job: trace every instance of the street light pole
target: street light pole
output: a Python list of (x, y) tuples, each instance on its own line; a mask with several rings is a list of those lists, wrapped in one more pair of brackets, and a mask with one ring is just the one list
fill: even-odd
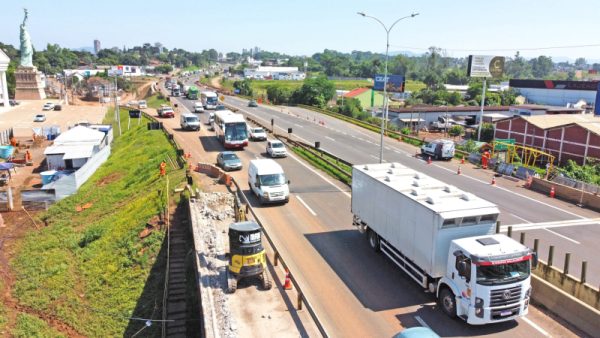
[(388, 114), (387, 82), (388, 78), (388, 70), (389, 48), (389, 36), (390, 32), (397, 23), (402, 20), (408, 18), (412, 18), (420, 14), (418, 13), (412, 13), (412, 14), (398, 19), (388, 28), (382, 21), (375, 17), (367, 15), (361, 11), (356, 14), (373, 19), (382, 25), (382, 26), (386, 32), (386, 46), (384, 78), (384, 100), (383, 105), (384, 111), (382, 114), (381, 124), (380, 143), (380, 152), (379, 163), (383, 163), (384, 136), (384, 131), (386, 127), (385, 123), (387, 122)]

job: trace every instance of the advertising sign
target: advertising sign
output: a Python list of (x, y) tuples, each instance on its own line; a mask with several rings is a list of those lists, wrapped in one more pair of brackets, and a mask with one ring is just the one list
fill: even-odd
[[(386, 87), (387, 92), (393, 92), (400, 93), (404, 92), (405, 81), (404, 76), (398, 75), (388, 75), (387, 80), (387, 89)], [(375, 80), (373, 89), (379, 91), (383, 91), (384, 88), (385, 76), (382, 74), (375, 75)]]
[(594, 105), (594, 115), (596, 116), (600, 116), (600, 81), (598, 84), (597, 90), (596, 97)]
[(504, 71), (505, 57), (497, 56), (474, 55), (470, 55), (469, 58), (467, 73), (467, 76), (472, 77), (491, 77), (495, 78), (497, 77), (501, 77)]
[(107, 72), (108, 76), (122, 76), (123, 74), (123, 70), (121, 69), (108, 69)]

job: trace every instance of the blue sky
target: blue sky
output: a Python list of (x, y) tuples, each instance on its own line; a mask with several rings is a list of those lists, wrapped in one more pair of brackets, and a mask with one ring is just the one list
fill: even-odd
[[(19, 26), (23, 17), (23, 6), (29, 9), (28, 29), (36, 49), (44, 49), (48, 42), (71, 48), (89, 47), (97, 37), (104, 48), (140, 45), (145, 42), (160, 42), (168, 48), (178, 47), (193, 51), (214, 48), (221, 52), (237, 51), (256, 46), (264, 50), (276, 51), (293, 55), (311, 55), (327, 48), (345, 52), (355, 50), (385, 52), (385, 31), (376, 21), (358, 16), (356, 12), (361, 11), (378, 18), (388, 25), (402, 17), (418, 11), (419, 16), (400, 21), (390, 33), (390, 51), (406, 50), (422, 54), (430, 46), (442, 47), (451, 56), (462, 56), (470, 54), (489, 54), (513, 56), (518, 49), (527, 58), (543, 55), (572, 58), (600, 59), (600, 24), (598, 17), (600, 3), (596, 0), (526, 0), (485, 1), (481, 0), (438, 0), (404, 1), (400, 0), (292, 1), (288, 0), (222, 1), (114, 0), (91, 1), (83, 0), (4, 0), (0, 12), (0, 41), (15, 45), (19, 44)], [(530, 50), (524, 49), (576, 45), (599, 45), (594, 47)]]

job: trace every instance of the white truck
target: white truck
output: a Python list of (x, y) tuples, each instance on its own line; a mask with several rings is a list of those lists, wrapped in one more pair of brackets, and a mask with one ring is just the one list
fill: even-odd
[(494, 234), (499, 211), (496, 205), (397, 163), (354, 165), (352, 173), (352, 202), (353, 224), (366, 233), (370, 245), (374, 250), (382, 252), (422, 287), (437, 296), (441, 308), (448, 316), (461, 318), (470, 324), (475, 325), (508, 321), (527, 314), (531, 291), (531, 266), (537, 264), (537, 257), (529, 248), (504, 235)]
[(439, 159), (450, 160), (454, 157), (455, 151), (455, 145), (453, 141), (441, 139), (436, 140), (432, 141), (425, 144), (421, 146), (421, 152), (422, 156), (430, 156), (437, 160)]

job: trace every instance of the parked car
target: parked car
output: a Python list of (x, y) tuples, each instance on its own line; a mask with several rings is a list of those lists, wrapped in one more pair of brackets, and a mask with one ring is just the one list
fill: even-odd
[(36, 114), (34, 118), (34, 122), (42, 122), (46, 121), (46, 116), (43, 114)]
[(62, 110), (62, 106), (58, 104), (56, 104), (53, 109), (55, 111), (60, 111)]
[(248, 129), (249, 133), (249, 139), (252, 141), (261, 140), (265, 140), (267, 139), (267, 135), (264, 129), (259, 127), (254, 127), (256, 128), (250, 128)]
[(49, 102), (45, 104), (44, 105), (42, 109), (45, 111), (53, 110), (55, 105), (54, 103)]
[(422, 156), (430, 156), (437, 160), (442, 159), (451, 160), (454, 156), (455, 150), (455, 146), (454, 142), (450, 140), (438, 139), (425, 144), (421, 148), (421, 152)]
[(277, 140), (269, 140), (267, 141), (266, 152), (272, 157), (287, 157), (287, 152), (285, 146), (281, 141)]
[(248, 107), (258, 107), (258, 105), (256, 101), (255, 100), (251, 100), (250, 102), (249, 100)]
[(217, 165), (226, 171), (233, 170), (242, 170), (242, 163), (238, 156), (234, 152), (230, 151), (220, 152), (217, 156)]

